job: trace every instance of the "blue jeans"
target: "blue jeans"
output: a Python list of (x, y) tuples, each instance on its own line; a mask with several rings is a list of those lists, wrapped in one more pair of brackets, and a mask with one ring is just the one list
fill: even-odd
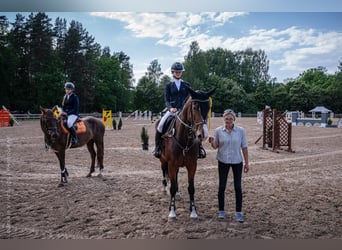
[(225, 199), (225, 191), (227, 183), (228, 175), (230, 167), (232, 168), (233, 172), (234, 185), (236, 202), (236, 212), (241, 212), (242, 210), (242, 191), (241, 182), (242, 176), (243, 164), (242, 162), (237, 164), (226, 164), (219, 161), (218, 162), (219, 186), (218, 191), (218, 197), (219, 211), (224, 211)]

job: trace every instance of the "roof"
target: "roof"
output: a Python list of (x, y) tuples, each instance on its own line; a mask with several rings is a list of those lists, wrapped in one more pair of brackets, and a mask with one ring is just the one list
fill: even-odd
[(323, 106), (317, 106), (313, 109), (309, 110), (309, 112), (327, 113), (332, 112), (332, 111), (328, 109)]

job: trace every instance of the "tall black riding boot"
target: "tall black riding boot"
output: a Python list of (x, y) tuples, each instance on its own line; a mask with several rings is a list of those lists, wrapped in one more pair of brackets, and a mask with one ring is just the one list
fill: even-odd
[(78, 142), (78, 140), (75, 128), (73, 125), (71, 128), (69, 128), (70, 133), (72, 137), (72, 144), (77, 144)]
[(199, 153), (198, 158), (202, 158), (200, 159), (206, 158), (206, 152), (202, 145), (202, 142), (200, 142), (199, 147)]
[(160, 158), (161, 157), (162, 137), (162, 133), (159, 133), (157, 129), (156, 131), (155, 138), (155, 148), (153, 152), (153, 154), (156, 158)]

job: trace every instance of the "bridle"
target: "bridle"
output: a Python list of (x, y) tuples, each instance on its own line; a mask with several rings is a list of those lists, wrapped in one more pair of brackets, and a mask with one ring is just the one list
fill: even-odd
[[(54, 142), (58, 135), (58, 121), (53, 115), (49, 114), (44, 114), (41, 119), (42, 121), (42, 126), (46, 132), (47, 135), (49, 135), (51, 141)], [(50, 126), (48, 126), (52, 124), (54, 125)], [(53, 120), (53, 122), (50, 121)]]
[(190, 129), (194, 132), (196, 132), (198, 126), (204, 124), (205, 122), (206, 121), (202, 119), (202, 121), (200, 122), (195, 123), (193, 116), (192, 108), (193, 102), (209, 102), (209, 99), (204, 100), (198, 99), (192, 99), (190, 105), (190, 111), (191, 121), (191, 125), (190, 125), (183, 121), (180, 117), (180, 115), (183, 111), (183, 110), (178, 114), (176, 114), (177, 119), (179, 120), (181, 124)]
[[(183, 157), (195, 144), (196, 133), (199, 125), (203, 125), (206, 121), (202, 119), (200, 122), (195, 122), (193, 113), (192, 106), (194, 102), (209, 102), (209, 99), (201, 100), (203, 99), (192, 99), (190, 103), (190, 114), (191, 120), (190, 124), (187, 123), (182, 120), (180, 116), (184, 110), (184, 107), (183, 109), (180, 113), (176, 114), (176, 118), (178, 119), (181, 124), (189, 130), (187, 140), (186, 146), (184, 147), (173, 135), (173, 137), (177, 144), (182, 150), (183, 152)], [(189, 142), (192, 142), (190, 146)], [(201, 112), (201, 110), (198, 111)], [(202, 118), (202, 113), (201, 116)]]

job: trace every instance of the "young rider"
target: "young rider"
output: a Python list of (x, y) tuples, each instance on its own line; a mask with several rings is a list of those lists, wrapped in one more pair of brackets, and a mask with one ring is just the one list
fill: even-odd
[(65, 93), (62, 104), (62, 110), (67, 116), (67, 126), (70, 133), (72, 137), (72, 143), (77, 145), (78, 141), (78, 140), (76, 132), (74, 125), (79, 116), (78, 111), (79, 113), (79, 99), (77, 95), (74, 92), (75, 87), (73, 83), (69, 82), (66, 82), (64, 87), (65, 91)]
[[(156, 158), (161, 158), (162, 136), (162, 130), (165, 122), (169, 116), (173, 115), (182, 109), (189, 94), (190, 83), (183, 81), (181, 78), (183, 71), (185, 70), (183, 64), (179, 62), (174, 62), (171, 67), (171, 72), (174, 79), (166, 85), (164, 91), (164, 98), (165, 104), (167, 108), (167, 111), (161, 119), (156, 130), (155, 141), (155, 148), (153, 153)], [(200, 149), (199, 158), (205, 158), (206, 154), (204, 148), (200, 144)]]

